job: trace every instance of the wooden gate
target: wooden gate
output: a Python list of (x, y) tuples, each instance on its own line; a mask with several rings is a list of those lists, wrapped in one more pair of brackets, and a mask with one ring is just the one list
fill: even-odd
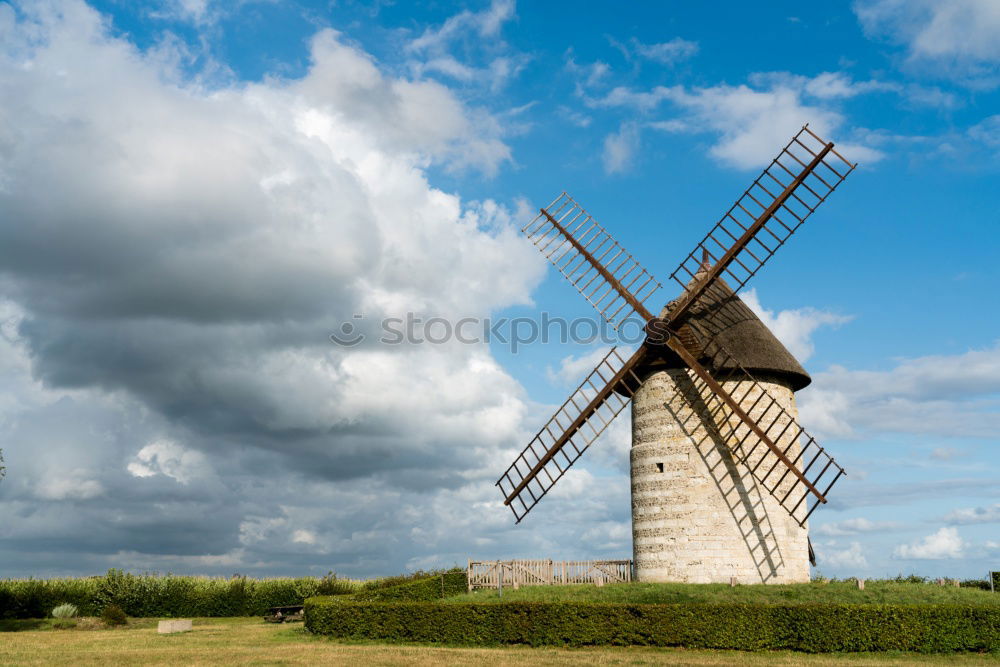
[(573, 584), (578, 583), (627, 583), (632, 581), (632, 560), (582, 561), (555, 561), (548, 559), (544, 560), (472, 561), (468, 561), (468, 587), (470, 591), (477, 588), (498, 588), (502, 580), (503, 586), (512, 588), (522, 586)]

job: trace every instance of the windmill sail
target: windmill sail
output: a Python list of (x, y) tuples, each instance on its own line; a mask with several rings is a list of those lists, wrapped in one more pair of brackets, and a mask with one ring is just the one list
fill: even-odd
[[(776, 351), (755, 336), (749, 346), (744, 337), (755, 332), (743, 329), (748, 321), (757, 321), (754, 315), (721, 277), (717, 277), (685, 319), (683, 349), (676, 340), (672, 346), (689, 369), (694, 388), (686, 398), (689, 404), (701, 403), (706, 407), (713, 423), (707, 424), (764, 489), (802, 526), (817, 504), (826, 503), (826, 494), (843, 473), (842, 469), (811, 436), (798, 425), (793, 414), (758, 382), (744, 364), (750, 364), (770, 373), (778, 372), (794, 387), (801, 369), (789, 354), (787, 359), (767, 357), (767, 350), (788, 353), (779, 344)], [(725, 346), (727, 341), (745, 349), (741, 360)], [(698, 283), (699, 273), (691, 281)]]
[(827, 494), (845, 472), (815, 439), (801, 427), (789, 409), (767, 391), (756, 378), (723, 349), (715, 356), (721, 369), (714, 372), (712, 377), (754, 422), (751, 426), (733, 410), (730, 403), (697, 374), (692, 372), (691, 395), (687, 397), (689, 401), (699, 401), (705, 404), (711, 417), (709, 426), (756, 481), (802, 526), (819, 504), (826, 503)]
[[(725, 276), (737, 293), (746, 284), (847, 176), (855, 167), (826, 142), (804, 126), (673, 272), (670, 278), (688, 293), (672, 314), (671, 319), (680, 319), (715, 278)], [(703, 285), (688, 290), (688, 284), (701, 270), (705, 256), (714, 264), (705, 279)]]
[(519, 522), (568, 470), (629, 403), (629, 399), (641, 383), (633, 369), (643, 357), (644, 347), (627, 359), (617, 348), (612, 348), (529, 443), (496, 483)]
[(540, 209), (539, 215), (522, 230), (547, 258), (601, 314), (611, 324), (616, 327), (633, 314), (639, 314), (645, 323), (650, 317), (648, 309), (642, 304), (663, 286), (629, 253), (608, 234), (605, 229), (569, 196), (564, 192), (547, 207)]
[[(711, 374), (678, 343), (671, 346), (691, 368), (694, 391), (685, 397), (690, 404), (701, 402), (708, 406), (714, 421), (710, 426), (739, 461), (748, 467), (751, 476), (758, 481), (799, 524), (803, 526), (818, 504), (826, 503), (826, 495), (844, 473), (844, 469), (799, 425), (789, 411), (728, 353), (721, 361), (723, 370)], [(806, 511), (798, 512), (811, 494), (813, 502)], [(799, 444), (802, 436), (808, 438), (805, 445)]]

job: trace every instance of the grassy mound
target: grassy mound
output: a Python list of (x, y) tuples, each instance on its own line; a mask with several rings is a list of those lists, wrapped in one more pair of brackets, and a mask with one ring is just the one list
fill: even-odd
[(841, 582), (782, 585), (739, 585), (734, 587), (724, 584), (634, 583), (609, 585), (599, 587), (592, 585), (542, 586), (526, 587), (516, 590), (505, 588), (501, 597), (493, 590), (479, 590), (449, 598), (446, 603), (557, 602), (636, 604), (733, 604), (793, 605), (812, 604), (904, 605), (921, 604), (959, 604), (994, 607), (1000, 607), (1000, 595), (973, 588), (959, 588), (928, 583), (907, 583), (887, 580), (866, 582), (865, 590), (858, 590), (854, 582)]

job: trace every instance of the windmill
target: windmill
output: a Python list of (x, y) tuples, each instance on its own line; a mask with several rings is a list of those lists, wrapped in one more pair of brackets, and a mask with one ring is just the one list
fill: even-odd
[(813, 560), (806, 521), (845, 471), (798, 423), (793, 393), (811, 381), (797, 361), (736, 295), (856, 166), (805, 125), (669, 276), (683, 291), (656, 315), (645, 305), (662, 286), (580, 206), (564, 192), (522, 230), (556, 268), (616, 328), (637, 317), (644, 323), (645, 340), (632, 355), (613, 347), (516, 458), (496, 483), (519, 524), (626, 406), (632, 405), (631, 485), (634, 562), (638, 581), (741, 582), (785, 583), (809, 580), (808, 562)]

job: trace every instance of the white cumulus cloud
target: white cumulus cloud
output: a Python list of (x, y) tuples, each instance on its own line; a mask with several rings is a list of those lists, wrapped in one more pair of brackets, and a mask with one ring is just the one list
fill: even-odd
[(945, 522), (951, 524), (969, 524), (1000, 523), (1000, 502), (992, 505), (982, 507), (964, 508), (957, 509), (947, 514), (944, 518)]
[[(873, 163), (884, 157), (880, 152), (867, 146), (852, 143), (842, 130), (846, 120), (840, 112), (805, 98), (802, 86), (773, 82), (758, 89), (745, 84), (734, 86), (724, 84), (690, 90), (676, 90), (671, 96), (672, 101), (691, 115), (693, 128), (717, 133), (719, 138), (710, 151), (715, 158), (740, 168), (760, 167), (766, 165), (797, 129), (808, 123), (813, 131), (825, 138), (835, 140), (841, 153), (853, 161)], [(825, 82), (813, 89), (829, 98), (830, 84)]]
[(814, 132), (837, 143), (838, 151), (853, 161), (873, 163), (885, 156), (879, 151), (854, 139), (854, 132), (848, 128), (845, 116), (832, 104), (835, 100), (883, 88), (880, 84), (852, 82), (845, 74), (826, 72), (812, 78), (772, 72), (751, 75), (749, 83), (737, 85), (722, 84), (704, 87), (656, 86), (648, 90), (638, 90), (618, 85), (600, 98), (583, 95), (585, 103), (594, 108), (631, 108), (647, 117), (667, 101), (680, 111), (680, 117), (648, 121), (649, 126), (671, 132), (710, 133), (718, 136), (709, 153), (718, 161), (743, 169), (765, 166), (796, 130), (807, 123)]
[(670, 65), (691, 58), (697, 53), (699, 48), (697, 42), (682, 39), (678, 37), (665, 42), (646, 44), (634, 39), (632, 43), (639, 55), (646, 59), (663, 64)]
[(776, 313), (763, 307), (754, 288), (751, 288), (742, 293), (741, 298), (791, 353), (801, 362), (808, 360), (814, 352), (815, 347), (812, 341), (812, 334), (821, 327), (826, 326), (835, 328), (852, 320), (853, 316), (847, 316), (809, 307), (797, 309), (785, 310)]
[(136, 477), (151, 477), (160, 473), (182, 484), (188, 484), (193, 480), (209, 473), (208, 463), (202, 453), (185, 448), (178, 443), (167, 440), (159, 440), (142, 447), (137, 453), (134, 460), (127, 464), (127, 472)]
[(873, 521), (863, 518), (855, 518), (821, 525), (813, 529), (813, 534), (824, 536), (839, 536), (854, 535), (865, 533), (879, 532), (892, 529), (898, 526), (897, 522), (885, 521)]
[(828, 566), (836, 568), (868, 568), (868, 562), (866, 558), (861, 543), (854, 541), (845, 549), (837, 549), (830, 546), (821, 549), (817, 554), (817, 566)]
[(604, 141), (602, 158), (605, 172), (609, 174), (620, 173), (630, 168), (639, 147), (639, 127), (634, 123), (623, 123), (617, 132), (607, 135)]
[[(466, 200), (429, 182), (434, 164), (475, 175), (501, 169), (509, 154), (498, 119), (438, 83), (399, 75), (334, 30), (320, 30), (308, 43), (309, 64), (301, 76), (212, 84), (186, 75), (159, 54), (141, 50), (89, 5), (73, 0), (0, 4), (0, 262), (5, 299), (0, 308), (0, 435), (8, 467), (18, 466), (18, 483), (0, 486), (5, 514), (31, 503), (30, 518), (5, 528), (1, 558), (9, 568), (38, 573), (40, 535), (58, 536), (59, 548), (83, 571), (105, 568), (111, 544), (121, 565), (163, 570), (176, 565), (290, 571), (312, 566), (273, 551), (310, 533), (346, 567), (372, 572), (398, 570), (408, 558), (446, 552), (454, 562), (482, 535), (483, 520), (467, 518), (467, 530), (444, 545), (419, 542), (412, 530), (433, 525), (445, 512), (464, 513), (470, 493), (491, 509), (493, 536), (512, 529), (491, 483), (524, 443), (525, 391), (497, 362), (486, 345), (382, 345), (378, 340), (385, 317), (484, 317), (514, 303), (527, 303), (546, 266), (517, 232), (503, 203)], [(365, 339), (355, 347), (336, 345), (329, 338), (347, 322)], [(481, 30), (491, 35), (510, 3), (498, 3), (494, 18), (482, 17)]]
[(986, 75), (995, 80), (995, 69), (991, 73), (988, 65), (1000, 62), (1000, 41), (996, 38), (1000, 30), (1000, 4), (992, 0), (861, 0), (855, 3), (854, 8), (862, 27), (871, 35), (882, 36), (906, 45), (911, 61), (929, 61), (951, 67), (961, 74)]
[(315, 534), (310, 531), (303, 529), (298, 529), (292, 532), (292, 541), (295, 543), (310, 545), (315, 545), (317, 542), (317, 538)]
[(898, 545), (893, 552), (893, 557), (901, 559), (930, 560), (953, 559), (963, 558), (967, 544), (958, 533), (957, 529), (953, 527), (942, 527), (936, 532), (912, 543)]
[(411, 41), (407, 48), (416, 51), (439, 49), (446, 43), (472, 32), (477, 38), (488, 38), (495, 37), (505, 23), (514, 17), (516, 6), (515, 0), (493, 0), (487, 8), (478, 12), (465, 10), (449, 18), (439, 27), (426, 29), (421, 36)]
[(549, 380), (556, 383), (567, 385), (579, 383), (585, 375), (594, 369), (607, 354), (610, 348), (606, 347), (601, 347), (577, 356), (571, 355), (564, 357), (560, 362), (558, 369), (547, 368), (547, 375)]
[(918, 433), (949, 437), (992, 437), (1000, 427), (1000, 414), (995, 396), (1000, 389), (1000, 344), (955, 355), (934, 355), (898, 361), (895, 367), (885, 371), (850, 370), (836, 365), (823, 372), (813, 374), (814, 383), (800, 395), (800, 413), (816, 431), (835, 436), (855, 436), (870, 432)]

